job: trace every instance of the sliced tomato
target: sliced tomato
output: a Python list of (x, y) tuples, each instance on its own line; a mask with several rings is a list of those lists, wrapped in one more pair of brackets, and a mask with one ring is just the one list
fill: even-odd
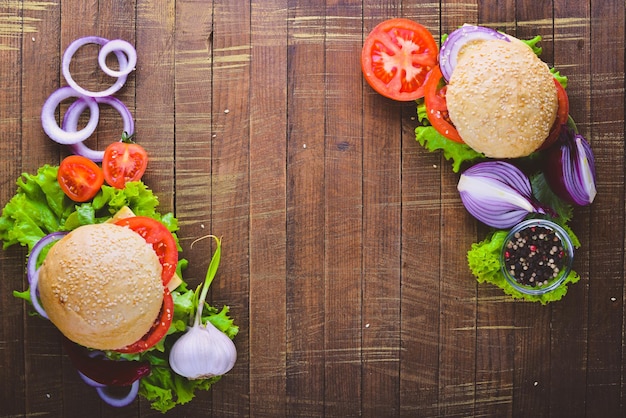
[(539, 150), (543, 150), (548, 148), (555, 143), (558, 138), (563, 125), (567, 124), (569, 113), (569, 100), (566, 91), (556, 78), (553, 79), (557, 90), (558, 107), (557, 112), (557, 116), (549, 134)]
[(58, 169), (57, 180), (64, 193), (72, 200), (78, 202), (85, 202), (92, 199), (98, 192), (103, 184), (104, 180), (103, 173), (99, 166), (91, 160), (85, 157), (77, 155), (72, 155), (63, 159)]
[(155, 321), (151, 329), (139, 340), (134, 343), (115, 351), (123, 353), (137, 353), (145, 351), (151, 348), (155, 345), (167, 334), (173, 318), (174, 308), (173, 299), (168, 289), (164, 288), (163, 304), (159, 315)]
[(424, 85), (428, 72), (437, 64), (438, 46), (431, 33), (419, 23), (404, 18), (394, 18), (382, 22), (373, 29), (364, 42), (361, 58), (362, 71), (366, 80), (373, 89), (383, 96), (400, 101), (410, 101), (423, 97)]
[(144, 238), (147, 243), (151, 244), (162, 266), (162, 281), (164, 286), (168, 285), (176, 270), (178, 259), (178, 250), (175, 239), (170, 231), (160, 222), (152, 218), (144, 216), (134, 216), (117, 220), (114, 224), (127, 227), (136, 232)]
[(139, 145), (133, 142), (124, 134), (121, 142), (115, 142), (109, 145), (105, 150), (102, 162), (104, 177), (106, 181), (109, 185), (122, 190), (127, 182), (140, 180), (147, 168), (148, 158), (146, 150)]
[(446, 96), (447, 86), (443, 80), (443, 76), (439, 66), (437, 65), (430, 72), (426, 80), (424, 92), (424, 98), (428, 119), (432, 126), (440, 133), (447, 138), (456, 142), (462, 143), (464, 142), (458, 133), (454, 125), (450, 119), (447, 107)]

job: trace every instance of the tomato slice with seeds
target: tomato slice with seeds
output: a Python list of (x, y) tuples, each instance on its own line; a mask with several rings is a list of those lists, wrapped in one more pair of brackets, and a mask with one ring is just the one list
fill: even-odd
[(162, 266), (162, 281), (164, 286), (167, 285), (175, 273), (178, 260), (178, 248), (174, 237), (167, 227), (160, 222), (152, 218), (144, 216), (134, 216), (117, 220), (114, 224), (118, 225), (128, 227), (143, 237), (147, 243), (151, 244)]
[(557, 90), (558, 107), (557, 112), (557, 116), (551, 130), (549, 135), (538, 150), (543, 150), (548, 148), (555, 143), (559, 136), (561, 129), (561, 127), (567, 123), (569, 115), (569, 100), (566, 91), (556, 78), (553, 79)]
[(373, 89), (383, 96), (400, 101), (410, 101), (423, 97), (425, 79), (429, 71), (437, 64), (438, 46), (431, 33), (421, 24), (407, 19), (399, 18), (394, 18), (382, 22), (375, 27), (366, 38), (363, 46), (361, 58), (362, 71), (366, 80)]
[(148, 158), (146, 150), (142, 147), (134, 142), (124, 133), (121, 142), (115, 142), (111, 144), (105, 149), (102, 162), (102, 168), (106, 182), (111, 186), (122, 190), (127, 182), (140, 180), (147, 168)]
[(104, 180), (103, 173), (99, 166), (91, 160), (85, 157), (77, 155), (72, 155), (63, 159), (59, 167), (57, 175), (57, 180), (64, 193), (71, 199), (76, 202), (85, 202), (92, 199), (98, 192), (103, 184)]
[(174, 305), (172, 296), (168, 289), (169, 288), (164, 288), (163, 304), (160, 313), (152, 327), (141, 339), (134, 343), (115, 351), (123, 353), (137, 353), (145, 351), (151, 348), (155, 345), (167, 334), (173, 318), (174, 310)]
[(445, 97), (447, 86), (443, 80), (443, 76), (439, 66), (437, 65), (431, 71), (426, 79), (424, 100), (427, 112), (428, 119), (431, 124), (440, 134), (453, 141), (461, 143), (464, 142), (450, 119), (447, 107), (447, 103)]

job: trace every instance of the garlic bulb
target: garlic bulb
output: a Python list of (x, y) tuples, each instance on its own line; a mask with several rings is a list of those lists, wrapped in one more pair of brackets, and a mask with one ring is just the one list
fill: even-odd
[(233, 368), (237, 357), (236, 347), (231, 339), (208, 321), (205, 325), (195, 325), (189, 328), (185, 334), (173, 345), (169, 358), (170, 366), (176, 373), (189, 379), (202, 379), (225, 374)]
[(216, 249), (208, 268), (205, 280), (196, 293), (200, 292), (200, 297), (195, 301), (196, 313), (193, 325), (174, 344), (170, 352), (169, 359), (170, 366), (176, 373), (189, 379), (202, 379), (225, 374), (232, 369), (236, 361), (237, 355), (236, 348), (232, 340), (224, 333), (218, 329), (209, 321), (203, 324), (202, 314), (209, 287), (216, 274), (221, 257), (221, 241), (213, 235), (208, 235), (216, 241)]

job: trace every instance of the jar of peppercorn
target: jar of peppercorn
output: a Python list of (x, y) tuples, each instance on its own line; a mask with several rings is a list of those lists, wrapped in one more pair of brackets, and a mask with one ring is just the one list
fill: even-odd
[(525, 294), (537, 295), (544, 294), (553, 290), (563, 283), (571, 271), (574, 254), (574, 246), (568, 233), (559, 225), (549, 220), (543, 219), (529, 219), (521, 222), (512, 228), (505, 239), (500, 258), (502, 273), (512, 287)]

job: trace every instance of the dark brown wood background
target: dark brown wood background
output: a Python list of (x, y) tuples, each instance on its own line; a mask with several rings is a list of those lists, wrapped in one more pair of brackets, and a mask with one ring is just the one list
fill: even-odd
[[(138, 66), (119, 95), (136, 117), (137, 139), (152, 155), (145, 182), (160, 195), (162, 212), (173, 211), (180, 221), (184, 256), (191, 261), (185, 277), (194, 286), (204, 277), (210, 254), (208, 239), (189, 247), (193, 240), (210, 232), (223, 237), (222, 264), (211, 295), (214, 305), (228, 304), (240, 327), (237, 366), (221, 382), (170, 416), (344, 417), (445, 416), (621, 417), (626, 399), (624, 335), (624, 39), (625, 3), (617, 0), (380, 1), (376, 0), (101, 0), (0, 1), (0, 199), (3, 206), (14, 193), (17, 176), (47, 163), (57, 164), (67, 151), (48, 140), (41, 128), (39, 109), (49, 94), (65, 82), (60, 75), (60, 55), (74, 38), (90, 35), (124, 39), (137, 46)], [(599, 195), (592, 207), (577, 210), (573, 226), (583, 243), (574, 265), (582, 277), (562, 301), (547, 306), (513, 301), (491, 286), (478, 284), (467, 269), (465, 250), (487, 232), (465, 212), (456, 192), (457, 177), (440, 155), (427, 153), (414, 141), (415, 105), (395, 103), (376, 94), (363, 82), (359, 59), (363, 37), (380, 21), (400, 15), (425, 24), (436, 37), (464, 23), (485, 24), (523, 38), (542, 35), (543, 59), (568, 76), (571, 113), (596, 153)], [(0, 417), (160, 416), (142, 401), (120, 410), (108, 407), (79, 379), (61, 350), (59, 334), (48, 322), (28, 316), (26, 306), (10, 294), (25, 287), (23, 248), (12, 248), (0, 254)], [(77, 55), (76, 79), (95, 88), (107, 81), (96, 69), (93, 49), (86, 47)], [(103, 146), (116, 139), (122, 126), (116, 113), (103, 106), (100, 127), (91, 144)]]

